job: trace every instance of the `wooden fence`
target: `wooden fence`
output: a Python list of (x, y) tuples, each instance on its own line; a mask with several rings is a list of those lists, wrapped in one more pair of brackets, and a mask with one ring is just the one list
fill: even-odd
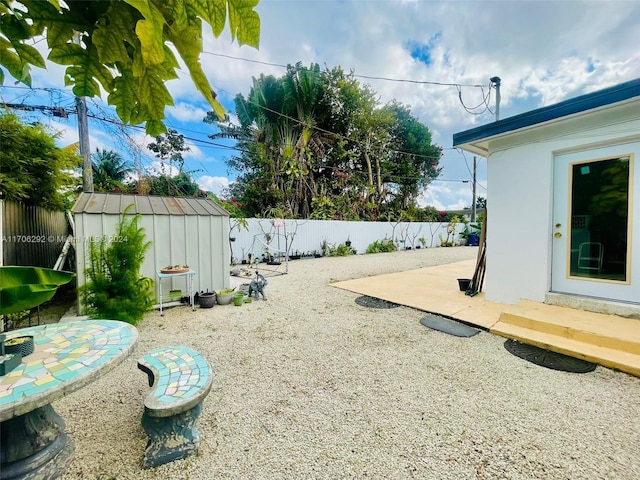
[(33, 266), (52, 268), (59, 256), (69, 231), (68, 223), (64, 212), (52, 211), (36, 206), (29, 206), (14, 202), (1, 202), (2, 208), (2, 256), (4, 265)]

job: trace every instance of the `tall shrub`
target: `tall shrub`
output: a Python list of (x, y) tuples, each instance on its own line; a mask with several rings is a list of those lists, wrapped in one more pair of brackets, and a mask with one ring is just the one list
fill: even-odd
[(140, 276), (140, 270), (146, 252), (151, 245), (151, 241), (145, 242), (144, 228), (138, 226), (140, 215), (128, 215), (128, 207), (120, 218), (116, 234), (111, 240), (103, 236), (99, 241), (91, 243), (89, 248), (90, 266), (85, 272), (89, 280), (80, 290), (89, 315), (95, 318), (114, 319), (136, 324), (153, 305), (153, 279)]

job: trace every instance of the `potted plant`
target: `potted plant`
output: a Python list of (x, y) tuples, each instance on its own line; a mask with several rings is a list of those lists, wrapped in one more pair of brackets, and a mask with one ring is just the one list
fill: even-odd
[(234, 289), (224, 289), (216, 293), (216, 300), (219, 305), (227, 305), (231, 303), (233, 299), (235, 291)]
[(215, 305), (216, 299), (216, 292), (209, 292), (208, 290), (205, 292), (201, 292), (198, 297), (198, 301), (200, 308), (211, 308)]
[(240, 291), (235, 293), (233, 297), (233, 301), (235, 306), (242, 306), (245, 300), (245, 293)]
[(19, 354), (23, 357), (30, 355), (34, 350), (34, 337), (30, 335), (23, 336), (19, 336), (7, 339), (5, 342), (5, 352), (12, 354)]

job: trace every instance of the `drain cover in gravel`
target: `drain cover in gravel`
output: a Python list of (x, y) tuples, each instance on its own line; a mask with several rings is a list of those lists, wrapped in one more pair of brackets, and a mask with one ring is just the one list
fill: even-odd
[(355, 299), (355, 303), (361, 306), (370, 308), (385, 309), (397, 308), (399, 305), (385, 300), (373, 297), (367, 296), (360, 296)]
[(512, 339), (507, 339), (504, 344), (505, 349), (514, 355), (537, 365), (556, 370), (574, 373), (587, 373), (595, 370), (596, 364), (583, 360), (565, 355), (540, 348), (535, 346), (522, 343)]
[(478, 334), (480, 330), (450, 319), (436, 315), (428, 315), (420, 320), (421, 324), (429, 328), (455, 336), (460, 337), (470, 337)]

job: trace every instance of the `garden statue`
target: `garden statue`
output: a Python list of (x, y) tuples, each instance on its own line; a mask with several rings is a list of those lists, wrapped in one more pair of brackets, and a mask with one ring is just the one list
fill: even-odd
[(258, 294), (262, 294), (263, 300), (267, 300), (266, 296), (264, 292), (264, 289), (268, 283), (265, 277), (256, 271), (256, 279), (252, 280), (249, 287), (248, 294), (250, 298), (253, 294), (256, 299), (259, 299)]

